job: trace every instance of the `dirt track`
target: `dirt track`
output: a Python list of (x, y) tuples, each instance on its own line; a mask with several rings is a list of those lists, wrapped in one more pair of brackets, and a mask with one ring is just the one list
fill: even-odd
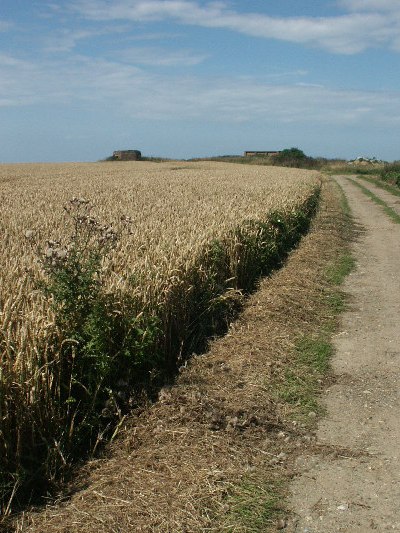
[[(304, 456), (298, 460), (298, 466), (303, 473), (292, 483), (292, 506), (298, 517), (291, 529), (297, 533), (365, 533), (369, 531), (400, 531), (400, 339), (399, 317), (400, 313), (400, 226), (392, 222), (379, 207), (366, 197), (361, 190), (349, 182), (346, 177), (338, 176), (337, 181), (343, 187), (356, 221), (362, 229), (354, 247), (354, 255), (358, 263), (357, 269), (347, 279), (344, 288), (350, 296), (350, 307), (343, 316), (341, 328), (335, 338), (336, 354), (333, 361), (337, 382), (326, 391), (325, 401), (328, 416), (320, 423), (317, 436), (320, 443), (343, 447), (336, 457)], [(398, 208), (398, 199), (364, 182), (373, 192)]]

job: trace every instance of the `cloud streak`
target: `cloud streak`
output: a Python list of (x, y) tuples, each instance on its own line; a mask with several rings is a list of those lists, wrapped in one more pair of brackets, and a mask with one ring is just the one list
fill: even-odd
[(393, 93), (341, 90), (303, 84), (278, 84), (268, 83), (256, 77), (241, 78), (233, 76), (217, 77), (175, 76), (170, 73), (163, 74), (152, 74), (129, 64), (74, 55), (67, 61), (26, 62), (10, 56), (0, 55), (0, 107), (41, 105), (74, 106), (81, 104), (86, 108), (106, 107), (112, 116), (122, 115), (154, 121), (164, 120), (183, 121), (188, 120), (232, 123), (272, 122), (315, 124), (356, 124), (364, 121), (373, 124), (400, 122), (400, 104), (400, 92)]
[(74, 30), (64, 29), (53, 33), (53, 35), (48, 37), (45, 42), (45, 46), (44, 51), (53, 53), (62, 52), (69, 52), (78, 46), (81, 41), (94, 38), (94, 37), (108, 33), (110, 31), (104, 32), (106, 31)]
[(343, 15), (327, 17), (273, 17), (259, 13), (240, 12), (230, 8), (228, 2), (203, 2), (188, 0), (78, 0), (71, 5), (81, 16), (94, 21), (114, 21), (118, 20), (146, 22), (168, 20), (172, 20), (179, 24), (228, 30), (259, 38), (274, 39), (316, 47), (340, 54), (353, 54), (361, 52), (370, 47), (388, 47), (397, 50), (400, 27), (400, 6), (397, 0), (342, 0), (341, 5), (349, 12)]
[(340, 0), (339, 5), (348, 10), (353, 11), (368, 11), (383, 12), (388, 11), (398, 13), (400, 12), (400, 8), (398, 0)]
[(205, 55), (194, 54), (187, 50), (167, 51), (158, 47), (133, 47), (119, 52), (119, 58), (135, 65), (143, 65), (163, 67), (188, 67), (197, 65), (203, 62), (207, 56)]
[(12, 28), (12, 24), (8, 23), (10, 22), (2, 21), (0, 19), (0, 32), (4, 32), (8, 31)]

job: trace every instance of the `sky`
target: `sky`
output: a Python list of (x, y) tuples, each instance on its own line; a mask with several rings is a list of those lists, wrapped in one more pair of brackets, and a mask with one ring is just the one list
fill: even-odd
[(336, 158), (375, 157), (389, 161), (400, 159), (400, 0), (220, 0), (0, 0), (0, 162), (96, 161), (111, 155), (115, 149), (139, 149), (143, 155), (184, 159), (214, 155), (241, 154), (246, 150), (276, 150), (297, 146), (310, 156)]

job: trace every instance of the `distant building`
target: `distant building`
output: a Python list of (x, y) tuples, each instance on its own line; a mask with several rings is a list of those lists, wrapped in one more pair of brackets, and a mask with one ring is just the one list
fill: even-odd
[(281, 152), (280, 151), (273, 151), (245, 151), (244, 154), (245, 157), (264, 156), (272, 156), (277, 155)]
[(127, 161), (136, 161), (141, 159), (141, 152), (138, 150), (121, 150), (117, 151), (113, 151), (113, 158), (114, 160)]

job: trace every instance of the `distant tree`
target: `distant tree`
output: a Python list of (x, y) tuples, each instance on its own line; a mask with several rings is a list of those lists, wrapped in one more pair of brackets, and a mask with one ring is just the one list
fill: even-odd
[(286, 149), (271, 157), (272, 165), (282, 166), (302, 168), (316, 168), (321, 165), (317, 160), (304, 154), (304, 152), (298, 148), (294, 147)]

